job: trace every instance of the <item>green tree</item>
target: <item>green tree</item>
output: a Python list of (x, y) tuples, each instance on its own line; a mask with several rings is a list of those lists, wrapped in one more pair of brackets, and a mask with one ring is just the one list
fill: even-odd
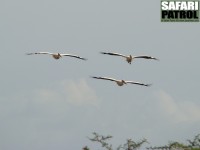
[(193, 140), (186, 140), (190, 143), (188, 144), (184, 144), (177, 142), (169, 142), (169, 144), (164, 146), (160, 146), (150, 147), (146, 149), (157, 150), (200, 150), (200, 134), (199, 134), (195, 136)]

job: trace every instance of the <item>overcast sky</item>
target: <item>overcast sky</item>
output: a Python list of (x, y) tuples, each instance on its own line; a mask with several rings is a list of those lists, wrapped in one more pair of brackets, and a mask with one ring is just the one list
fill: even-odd
[[(146, 137), (150, 144), (145, 146), (157, 146), (166, 144), (173, 139), (182, 142), (191, 139), (200, 132), (200, 98), (199, 94), (200, 84), (200, 58), (200, 42), (199, 38), (200, 32), (200, 23), (160, 23), (160, 0), (148, 1), (150, 0), (137, 1), (129, 0), (125, 1), (117, 0), (34, 0), (0, 0), (0, 49), (1, 53), (0, 66), (0, 149), (5, 150), (53, 150), (80, 149), (86, 145), (95, 149), (99, 148), (98, 144), (93, 144), (87, 139), (94, 131), (104, 135), (110, 134), (114, 136), (112, 142), (115, 147), (123, 143), (128, 137), (136, 141)], [(114, 82), (91, 79), (90, 75), (97, 76), (105, 76), (127, 80), (132, 80), (154, 84), (150, 87), (145, 87), (134, 85), (119, 87)], [(100, 54), (100, 51), (137, 55), (145, 54), (159, 58), (161, 61), (137, 59), (130, 65), (121, 57), (108, 56)], [(47, 55), (40, 55), (28, 56), (24, 53), (44, 51), (76, 54), (89, 59), (85, 61), (66, 57), (56, 60)]]

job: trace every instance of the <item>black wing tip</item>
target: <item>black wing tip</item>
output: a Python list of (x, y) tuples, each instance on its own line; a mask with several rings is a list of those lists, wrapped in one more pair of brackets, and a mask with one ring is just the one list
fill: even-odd
[(80, 57), (79, 59), (87, 61), (85, 60), (87, 60), (89, 59)]
[(39, 54), (41, 53), (35, 52), (31, 53), (26, 53), (26, 55), (30, 55)]
[(149, 56), (137, 56), (134, 58), (142, 58), (147, 59), (151, 59), (159, 61), (159, 59), (155, 57)]
[(89, 59), (85, 58), (83, 58), (81, 59), (87, 61)]
[(149, 58), (152, 59), (159, 61), (159, 59), (154, 57)]
[(159, 59), (155, 57), (151, 57), (149, 58), (157, 61), (159, 61)]
[(108, 54), (105, 52), (99, 52), (102, 54)]
[(153, 85), (151, 84), (145, 84), (145, 86), (149, 87)]
[(90, 78), (98, 79), (99, 77), (94, 76), (90, 76)]
[(32, 55), (34, 53), (24, 53), (27, 55)]

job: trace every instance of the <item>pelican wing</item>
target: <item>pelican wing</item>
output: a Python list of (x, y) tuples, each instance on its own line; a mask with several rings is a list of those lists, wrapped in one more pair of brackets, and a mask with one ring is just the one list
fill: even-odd
[(146, 84), (138, 82), (132, 81), (124, 81), (127, 83), (135, 84), (145, 86), (150, 86), (152, 84)]
[(27, 55), (40, 54), (46, 54), (53, 55), (53, 53), (47, 52), (37, 52), (33, 53), (27, 53)]
[(88, 60), (87, 59), (76, 55), (68, 54), (59, 54), (62, 56), (67, 56), (76, 58), (84, 60)]
[(117, 56), (121, 56), (126, 58), (127, 56), (117, 53), (105, 52), (99, 52), (102, 54), (112, 55)]
[(160, 60), (156, 58), (155, 57), (147, 56), (146, 56), (136, 56), (133, 58), (140, 58), (149, 59)]
[(105, 77), (98, 77), (92, 76), (92, 78), (99, 79), (108, 80), (112, 81), (116, 81), (116, 79)]

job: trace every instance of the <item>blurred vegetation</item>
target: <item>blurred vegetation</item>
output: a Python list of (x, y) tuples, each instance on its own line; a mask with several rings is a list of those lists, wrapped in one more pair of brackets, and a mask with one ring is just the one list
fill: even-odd
[[(146, 147), (147, 150), (200, 150), (200, 134), (196, 135), (193, 140), (187, 140), (187, 143), (189, 144), (185, 144), (178, 142), (170, 142), (166, 145), (162, 146)], [(109, 135), (108, 136), (104, 136), (97, 134), (99, 133), (94, 132), (92, 138), (87, 138), (91, 141), (94, 142), (99, 143), (102, 148), (102, 149), (109, 150), (114, 150), (113, 146), (108, 141), (113, 137)], [(144, 146), (145, 143), (148, 143), (146, 139), (143, 139), (137, 142), (132, 140), (133, 139), (127, 139), (125, 143), (120, 145), (115, 149), (118, 150), (137, 150), (141, 149), (141, 146)], [(91, 150), (86, 146), (82, 149), (85, 150)]]

